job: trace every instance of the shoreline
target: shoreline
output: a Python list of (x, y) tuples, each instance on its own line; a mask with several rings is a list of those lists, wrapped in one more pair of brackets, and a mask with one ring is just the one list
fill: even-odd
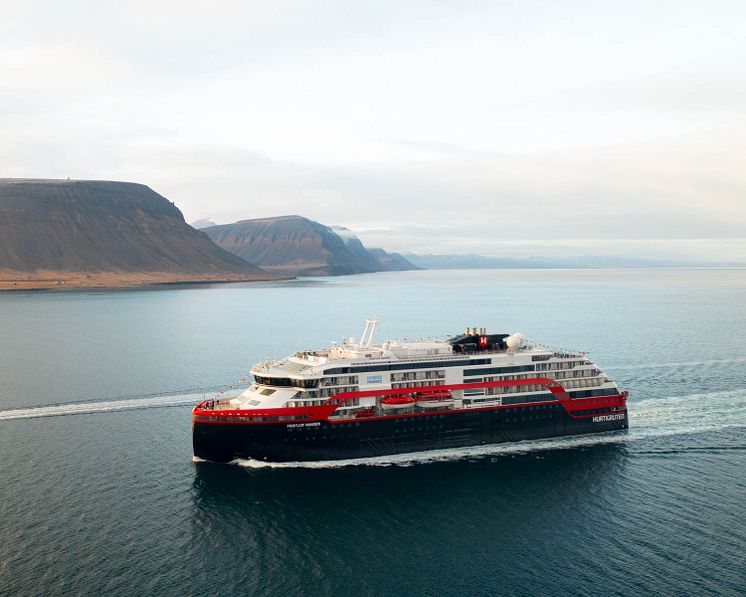
[(172, 286), (198, 284), (218, 284), (256, 282), (271, 282), (293, 279), (289, 277), (271, 274), (263, 275), (205, 275), (181, 274), (170, 272), (101, 272), (97, 273), (75, 272), (7, 272), (0, 271), (0, 292), (29, 291), (55, 291), (116, 290), (138, 289), (155, 286)]

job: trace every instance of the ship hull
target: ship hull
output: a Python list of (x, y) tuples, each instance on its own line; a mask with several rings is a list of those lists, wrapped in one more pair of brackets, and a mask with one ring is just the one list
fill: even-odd
[(237, 459), (251, 459), (273, 462), (334, 460), (373, 457), (406, 453), (578, 435), (624, 430), (628, 428), (628, 415), (626, 407), (615, 411), (601, 411), (582, 417), (573, 416), (559, 403), (520, 407), (439, 412), (412, 416), (402, 415), (359, 420), (331, 421), (326, 420), (303, 423), (280, 423), (248, 424), (206, 421), (193, 421), (193, 446), (196, 457), (216, 462), (228, 462)]

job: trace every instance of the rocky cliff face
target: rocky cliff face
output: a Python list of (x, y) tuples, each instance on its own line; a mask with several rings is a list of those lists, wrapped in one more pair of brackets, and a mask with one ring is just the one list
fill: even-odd
[(213, 241), (223, 248), (259, 266), (264, 270), (289, 275), (319, 276), (367, 273), (384, 270), (378, 258), (367, 251), (359, 240), (350, 234), (338, 234), (337, 230), (300, 216), (284, 216), (280, 217), (249, 220), (203, 229)]
[(251, 280), (276, 278), (213, 244), (206, 235), (187, 225), (181, 213), (171, 202), (144, 185), (124, 182), (0, 179), (0, 287), (31, 288), (54, 286), (119, 286), (146, 283)]
[(379, 265), (379, 271), (405, 271), (422, 269), (408, 260), (401, 254), (393, 252), (390, 253), (380, 248), (371, 248), (367, 250), (377, 261)]
[(330, 228), (342, 238), (350, 251), (359, 256), (359, 258), (367, 263), (371, 271), (399, 271), (416, 270), (420, 268), (410, 262), (399, 253), (389, 253), (381, 248), (366, 248), (357, 236), (348, 229), (340, 226), (333, 226)]

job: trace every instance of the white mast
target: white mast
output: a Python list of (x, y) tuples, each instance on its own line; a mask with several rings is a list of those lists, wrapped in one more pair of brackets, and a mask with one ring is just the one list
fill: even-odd
[(379, 322), (378, 318), (375, 316), (368, 316), (365, 320), (366, 323), (364, 331), (360, 340), (360, 346), (370, 346), (372, 343), (376, 328)]

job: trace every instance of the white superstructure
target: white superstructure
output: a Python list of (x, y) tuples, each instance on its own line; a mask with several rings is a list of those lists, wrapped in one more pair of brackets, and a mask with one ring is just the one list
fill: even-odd
[[(319, 406), (338, 393), (429, 386), (447, 386), (494, 381), (545, 378), (556, 379), (573, 398), (619, 394), (618, 386), (581, 352), (561, 350), (526, 341), (522, 334), (488, 334), (484, 328), (467, 328), (466, 333), (449, 339), (423, 339), (393, 340), (377, 344), (373, 340), (378, 321), (369, 318), (359, 342), (351, 338), (324, 349), (299, 352), (277, 361), (266, 361), (251, 368), (254, 381), (248, 389), (224, 406), (232, 409), (245, 410)], [(529, 383), (506, 387), (454, 390), (452, 408), (458, 409), (541, 401), (553, 399), (550, 393), (541, 385)], [(361, 397), (347, 401), (334, 412), (337, 417), (352, 416), (360, 410), (376, 406), (376, 397)]]

